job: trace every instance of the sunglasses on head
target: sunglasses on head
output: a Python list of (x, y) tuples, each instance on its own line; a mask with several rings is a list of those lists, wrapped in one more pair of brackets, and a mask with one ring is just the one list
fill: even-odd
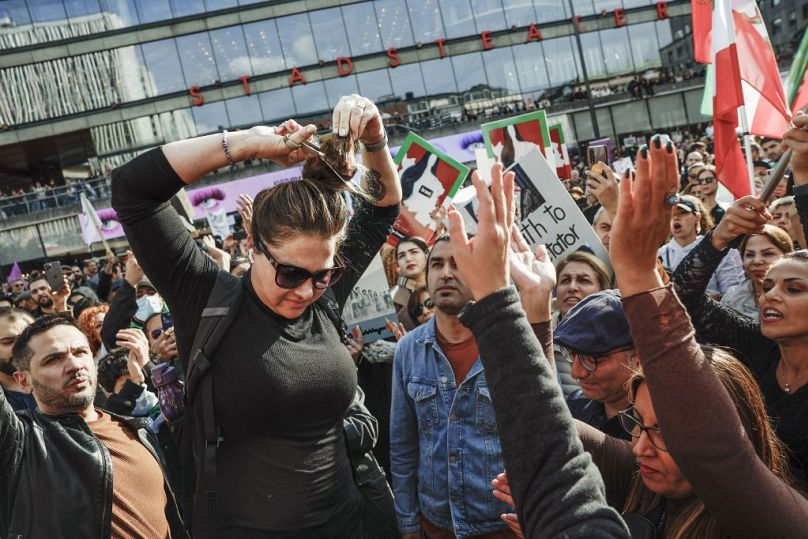
[(324, 289), (336, 283), (340, 278), (346, 268), (340, 266), (336, 266), (329, 269), (319, 271), (313, 273), (303, 268), (278, 262), (269, 252), (263, 242), (259, 240), (257, 244), (258, 251), (262, 253), (276, 270), (275, 275), (275, 283), (280, 287), (286, 289), (293, 289), (300, 286), (309, 279), (312, 279), (315, 289)]
[(415, 306), (414, 312), (417, 318), (424, 314), (425, 309), (434, 309), (434, 303), (431, 298), (427, 298), (424, 302), (419, 304)]

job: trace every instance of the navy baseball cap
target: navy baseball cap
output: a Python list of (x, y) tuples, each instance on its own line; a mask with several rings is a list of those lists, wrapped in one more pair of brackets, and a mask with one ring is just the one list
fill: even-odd
[(621, 295), (618, 290), (608, 289), (588, 296), (575, 305), (561, 320), (554, 333), (554, 342), (570, 350), (583, 354), (594, 356), (601, 356), (611, 351), (633, 347), (633, 341), (621, 302)]

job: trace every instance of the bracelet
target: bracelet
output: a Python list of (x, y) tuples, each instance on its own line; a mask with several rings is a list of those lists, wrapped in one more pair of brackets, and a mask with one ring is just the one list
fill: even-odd
[(230, 166), (235, 166), (235, 164), (230, 153), (228, 145), (226, 140), (227, 130), (223, 130), (222, 135), (222, 139), (221, 143), (227, 161)]
[(378, 142), (371, 144), (367, 144), (363, 143), (365, 150), (369, 152), (375, 152), (387, 146), (388, 142), (388, 138), (386, 128), (383, 132), (383, 136)]

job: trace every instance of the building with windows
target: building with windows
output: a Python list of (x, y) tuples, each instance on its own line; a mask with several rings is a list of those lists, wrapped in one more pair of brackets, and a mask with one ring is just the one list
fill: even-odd
[[(681, 74), (693, 66), (683, 57), (670, 62), (663, 53), (674, 41), (673, 28), (683, 28), (691, 16), (689, 0), (288, 0), (0, 0), (0, 189), (26, 188), (34, 183), (62, 185), (66, 178), (102, 178), (114, 167), (152, 146), (186, 137), (293, 118), (325, 124), (340, 96), (357, 92), (376, 101), (390, 124), (420, 129), (427, 139), (431, 128), (471, 130), (479, 118), (541, 104), (566, 126), (568, 141), (584, 141), (608, 135), (615, 138), (706, 121), (698, 112), (702, 82)], [(625, 90), (636, 76), (662, 82), (653, 96), (636, 97)], [(0, 229), (0, 250), (10, 240)], [(0, 255), (0, 266), (10, 263)]]

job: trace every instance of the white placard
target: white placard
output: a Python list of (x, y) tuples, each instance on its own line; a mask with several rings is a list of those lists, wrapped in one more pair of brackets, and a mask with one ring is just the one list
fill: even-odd
[(352, 291), (345, 305), (343, 312), (343, 318), (348, 328), (349, 333), (356, 324), (362, 329), (366, 344), (381, 338), (389, 337), (391, 334), (385, 326), (386, 320), (393, 322), (398, 322), (394, 305), (390, 296), (388, 283), (385, 274), (380, 255), (377, 254)]

